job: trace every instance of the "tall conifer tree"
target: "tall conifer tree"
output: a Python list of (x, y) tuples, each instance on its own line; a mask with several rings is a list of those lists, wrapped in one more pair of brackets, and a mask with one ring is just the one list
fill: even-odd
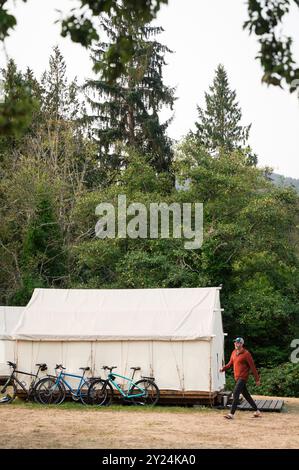
[(79, 88), (76, 82), (76, 79), (69, 83), (67, 77), (66, 68), (66, 64), (58, 46), (55, 46), (49, 60), (49, 69), (43, 73), (41, 82), (43, 89), (43, 110), (56, 121), (62, 120), (75, 119), (78, 114), (79, 107), (78, 92)]
[(242, 113), (236, 98), (236, 91), (231, 90), (229, 84), (227, 74), (222, 64), (218, 65), (213, 83), (209, 88), (210, 92), (205, 94), (205, 99), (206, 105), (205, 109), (197, 107), (199, 116), (196, 126), (197, 130), (196, 135), (202, 145), (212, 152), (217, 152), (221, 149), (229, 152), (235, 149), (244, 147), (248, 139), (251, 125), (243, 127), (240, 123), (242, 117)]
[[(126, 165), (126, 155), (123, 149), (127, 146), (135, 148), (142, 154), (149, 156), (149, 161), (158, 172), (169, 171), (173, 155), (171, 147), (171, 142), (165, 133), (170, 121), (169, 120), (161, 124), (158, 113), (165, 106), (172, 108), (174, 101), (174, 89), (166, 86), (163, 82), (162, 69), (165, 64), (164, 53), (171, 52), (168, 48), (155, 40), (155, 36), (163, 31), (162, 28), (149, 26), (141, 27), (125, 19), (116, 18), (112, 20), (104, 20), (103, 27), (107, 36), (107, 42), (100, 43), (93, 51), (92, 59), (99, 73), (97, 80), (88, 80), (85, 87), (88, 91), (89, 100), (93, 113), (90, 119), (94, 127), (94, 134), (98, 144), (98, 151), (99, 163), (102, 168), (117, 169)], [(107, 62), (107, 53), (111, 42), (123, 31), (129, 32), (136, 44), (132, 58), (122, 75), (113, 82), (106, 80), (105, 69)]]
[(32, 120), (32, 116), (38, 105), (34, 92), (30, 87), (30, 84), (27, 80), (28, 77), (23, 75), (21, 71), (19, 71), (13, 59), (10, 59), (5, 68), (0, 69), (0, 147), (7, 136), (10, 141), (20, 138), (26, 131), (30, 125)]

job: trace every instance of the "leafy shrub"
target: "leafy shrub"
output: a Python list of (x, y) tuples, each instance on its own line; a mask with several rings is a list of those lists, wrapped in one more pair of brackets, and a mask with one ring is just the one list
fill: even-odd
[[(249, 377), (248, 386), (251, 393), (259, 395), (280, 396), (299, 397), (299, 363), (295, 364), (288, 362), (272, 368), (261, 368), (259, 372), (261, 379), (261, 386), (257, 387), (252, 376)], [(233, 390), (234, 382), (231, 370), (226, 376), (226, 388), (229, 390)]]

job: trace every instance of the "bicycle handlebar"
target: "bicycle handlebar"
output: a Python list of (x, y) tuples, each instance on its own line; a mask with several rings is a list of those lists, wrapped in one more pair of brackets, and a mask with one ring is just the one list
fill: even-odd
[(16, 364), (9, 361), (6, 361), (8, 362), (6, 363), (14, 369), (16, 369)]
[(65, 370), (66, 368), (62, 366), (64, 365), (60, 364), (56, 364), (55, 370), (60, 369)]

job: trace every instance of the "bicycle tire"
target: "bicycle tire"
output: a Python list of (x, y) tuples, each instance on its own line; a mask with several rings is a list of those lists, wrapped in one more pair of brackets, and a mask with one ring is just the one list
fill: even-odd
[(40, 404), (41, 404), (38, 398), (37, 389), (37, 388), (44, 379), (45, 381), (45, 377), (42, 378), (36, 381), (30, 395), (33, 399), (35, 403)]
[(47, 377), (42, 377), (42, 378), (37, 380), (29, 392), (28, 397), (28, 398), (32, 400), (36, 403), (41, 403), (38, 400), (37, 394), (36, 391), (37, 386), (41, 380), (43, 380)]
[(97, 379), (92, 381), (88, 389), (88, 398), (89, 404), (99, 406), (110, 406), (113, 396), (113, 389), (110, 383), (105, 380), (101, 379)]
[(129, 395), (140, 394), (140, 388), (145, 390), (145, 395), (136, 397), (136, 398), (132, 397), (131, 399), (134, 404), (139, 405), (144, 405), (155, 406), (160, 398), (160, 392), (158, 387), (154, 381), (147, 379), (141, 379), (134, 384)]
[[(66, 394), (65, 389), (60, 383), (56, 383), (56, 380), (52, 378), (47, 377), (38, 381), (35, 387), (35, 394), (36, 398), (39, 403), (44, 405), (53, 404), (59, 405), (64, 401)], [(56, 384), (55, 389), (53, 386)]]
[(86, 380), (88, 381), (83, 382), (79, 390), (79, 395), (81, 402), (85, 405), (89, 405), (90, 403), (89, 397), (88, 394), (89, 388), (91, 383), (90, 380)]
[(10, 381), (10, 382), (0, 387), (0, 404), (7, 404), (12, 403), (12, 401), (16, 398), (17, 392), (17, 388), (14, 381)]

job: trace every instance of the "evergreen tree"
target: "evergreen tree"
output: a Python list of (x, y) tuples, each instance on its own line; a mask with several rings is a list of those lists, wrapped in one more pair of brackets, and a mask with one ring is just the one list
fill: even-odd
[[(92, 60), (99, 73), (97, 80), (88, 80), (85, 87), (89, 92), (93, 92), (92, 99), (89, 95), (89, 102), (94, 113), (89, 119), (94, 125), (94, 135), (98, 145), (99, 163), (103, 170), (110, 169), (117, 169), (126, 165), (124, 147), (130, 146), (144, 155), (148, 155), (150, 163), (158, 172), (169, 171), (173, 155), (170, 140), (166, 135), (166, 130), (170, 122), (161, 123), (158, 114), (163, 106), (168, 106), (172, 109), (174, 101), (174, 89), (163, 84), (162, 68), (165, 63), (164, 55), (171, 50), (154, 40), (155, 36), (163, 31), (161, 27), (139, 26), (133, 20), (119, 19), (103, 21), (103, 26), (109, 41), (101, 43), (93, 50)], [(112, 82), (106, 79), (105, 68), (108, 62), (107, 52), (112, 42), (124, 31), (131, 36), (136, 44), (132, 58), (128, 65), (119, 78)]]
[(27, 89), (29, 90), (32, 96), (33, 96), (40, 101), (41, 101), (42, 93), (42, 89), (41, 85), (34, 75), (34, 74), (33, 70), (28, 67), (27, 67), (26, 71), (23, 76)]
[(236, 98), (236, 92), (230, 89), (227, 74), (223, 65), (219, 64), (217, 68), (213, 84), (210, 88), (210, 93), (205, 93), (206, 110), (197, 106), (199, 118), (196, 124), (197, 130), (196, 135), (200, 143), (211, 152), (217, 152), (221, 149), (227, 152), (230, 152), (235, 149), (244, 147), (247, 142), (251, 125), (244, 127), (240, 124), (242, 113)]
[(66, 64), (58, 46), (55, 46), (49, 60), (49, 69), (42, 74), (41, 85), (43, 89), (43, 109), (55, 122), (64, 119), (75, 119), (78, 115), (79, 108), (80, 108), (78, 96), (78, 92), (79, 88), (75, 79), (70, 83), (68, 83), (66, 72)]
[[(42, 115), (37, 123), (38, 129), (35, 136), (38, 136), (39, 141), (43, 141), (43, 158), (47, 160), (51, 167), (51, 171), (60, 176), (64, 182), (68, 181), (73, 187), (76, 186), (72, 178), (75, 173), (83, 185), (85, 178), (92, 181), (91, 176), (96, 169), (95, 158), (89, 153), (94, 152), (92, 148), (91, 140), (88, 136), (88, 125), (84, 122), (83, 117), (86, 113), (85, 107), (80, 98), (80, 89), (76, 78), (72, 81), (68, 81), (66, 63), (57, 45), (55, 46), (49, 60), (49, 68), (43, 73), (41, 81), (42, 93)], [(32, 143), (29, 141), (28, 145), (31, 148)]]
[(35, 98), (29, 87), (26, 79), (18, 69), (13, 59), (10, 59), (7, 64), (6, 68), (1, 68), (0, 86), (1, 84), (0, 97), (0, 132), (1, 138), (0, 147), (6, 135), (10, 139), (20, 138), (26, 131), (30, 125), (32, 120), (32, 116), (37, 105)]
[(8, 169), (14, 165), (16, 161), (18, 151), (22, 149), (23, 140), (25, 135), (30, 135), (34, 128), (34, 122), (40, 120), (38, 119), (40, 108), (40, 95), (38, 89), (38, 84), (29, 68), (25, 74), (18, 70), (18, 69), (13, 59), (10, 59), (5, 68), (1, 69), (0, 74), (0, 84), (1, 88), (0, 95), (0, 179), (4, 176)]
[[(30, 125), (26, 131), (24, 135), (25, 139), (29, 137), (36, 135), (37, 129), (41, 126), (44, 121), (44, 114), (42, 109), (43, 91), (41, 84), (37, 79), (34, 74), (33, 70), (28, 67), (23, 76), (26, 88), (36, 103), (35, 107), (32, 114), (32, 119)], [(23, 142), (19, 144), (22, 146)]]

